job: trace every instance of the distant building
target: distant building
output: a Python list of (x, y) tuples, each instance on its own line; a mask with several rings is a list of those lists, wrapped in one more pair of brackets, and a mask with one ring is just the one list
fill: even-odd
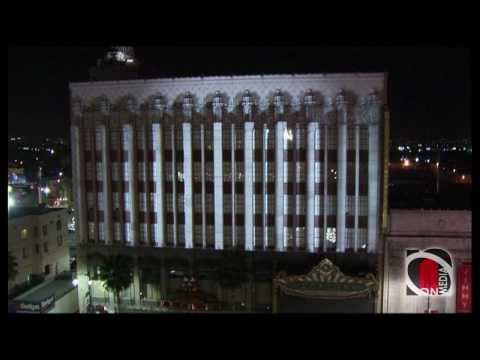
[(471, 305), (471, 264), (472, 224), (471, 211), (435, 210), (398, 210), (392, 209), (390, 213), (389, 230), (386, 239), (387, 246), (385, 256), (386, 265), (385, 270), (383, 304), (383, 313), (421, 313), (430, 312), (445, 313), (468, 312)]
[(28, 285), (34, 277), (41, 278), (48, 280), (63, 272), (70, 270), (69, 251), (67, 237), (67, 222), (68, 216), (67, 209), (54, 209), (38, 207), (14, 207), (8, 210), (8, 249), (15, 258), (17, 265), (17, 274), (14, 280), (8, 283), (9, 294), (16, 285), (22, 287)]

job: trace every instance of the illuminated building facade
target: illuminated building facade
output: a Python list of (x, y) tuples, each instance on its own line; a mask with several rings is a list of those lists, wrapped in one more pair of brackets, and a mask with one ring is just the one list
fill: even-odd
[(70, 84), (72, 156), (78, 243), (93, 247), (117, 245), (135, 249), (199, 249), (318, 253), (331, 252), (365, 252), (374, 254), (380, 251), (384, 204), (384, 122), (388, 112), (385, 93), (386, 73), (365, 74), (319, 74), (185, 78), (86, 82)]

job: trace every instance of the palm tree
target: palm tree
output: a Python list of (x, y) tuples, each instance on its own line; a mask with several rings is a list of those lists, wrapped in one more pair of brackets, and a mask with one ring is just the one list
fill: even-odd
[(120, 302), (121, 302), (120, 295), (121, 291), (127, 289), (131, 284), (133, 280), (133, 260), (131, 257), (123, 255), (113, 255), (106, 258), (104, 263), (100, 267), (100, 272), (99, 276), (100, 280), (104, 282), (104, 287), (107, 291), (111, 291), (114, 295), (115, 301), (116, 312), (119, 312)]
[(12, 252), (8, 251), (8, 281), (13, 281), (18, 273), (17, 268), (18, 265), (15, 258), (11, 253)]

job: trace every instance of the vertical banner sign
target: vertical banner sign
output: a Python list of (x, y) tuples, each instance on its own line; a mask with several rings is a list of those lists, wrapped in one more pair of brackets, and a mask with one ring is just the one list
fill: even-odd
[(463, 263), (459, 268), (457, 275), (457, 288), (456, 311), (458, 313), (470, 313), (472, 304), (472, 291), (471, 287), (472, 281), (471, 263)]

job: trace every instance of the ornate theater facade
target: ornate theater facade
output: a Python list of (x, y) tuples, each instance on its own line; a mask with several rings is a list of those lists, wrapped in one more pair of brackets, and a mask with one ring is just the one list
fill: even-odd
[[(388, 138), (388, 111), (386, 99), (386, 73), (368, 73), (364, 74), (319, 74), (209, 77), (87, 82), (70, 84), (72, 155), (79, 255), (79, 297), (88, 291), (86, 278), (81, 275), (87, 271), (89, 254), (115, 249), (136, 256), (142, 254), (164, 256), (173, 252), (200, 257), (211, 253), (235, 250), (260, 254), (272, 253), (377, 255), (382, 252), (382, 236), (386, 221), (387, 200), (385, 183), (387, 174), (385, 144)], [(129, 302), (133, 304), (141, 302), (141, 281), (135, 275)]]

